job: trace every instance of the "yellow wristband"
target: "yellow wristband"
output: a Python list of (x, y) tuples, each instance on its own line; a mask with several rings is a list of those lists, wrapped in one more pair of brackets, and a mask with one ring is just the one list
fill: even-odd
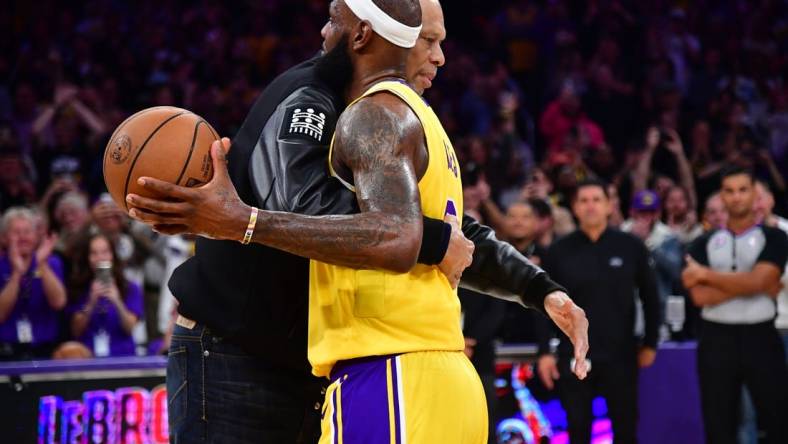
[(247, 245), (251, 242), (256, 224), (258, 216), (259, 209), (253, 206), (250, 216), (248, 225), (242, 241), (241, 242), (242, 244)]

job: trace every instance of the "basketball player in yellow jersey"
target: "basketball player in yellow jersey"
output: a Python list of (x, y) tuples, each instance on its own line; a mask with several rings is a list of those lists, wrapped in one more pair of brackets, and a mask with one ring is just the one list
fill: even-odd
[[(409, 264), (399, 273), (351, 268), (312, 260), (310, 271), (309, 359), (316, 375), (329, 377), (332, 382), (326, 395), (321, 443), (486, 443), (488, 430), (484, 393), (476, 372), (463, 353), (464, 342), (460, 327), (460, 307), (456, 292), (436, 267)], [(347, 45), (355, 68), (347, 96), (352, 101), (339, 120), (328, 159), (333, 174), (355, 192), (362, 211), (378, 208), (405, 215), (416, 223), (399, 226), (403, 231), (420, 230), (418, 216), (442, 218), (447, 214), (462, 214), (462, 190), (459, 167), (454, 150), (437, 117), (418, 94), (403, 79), (407, 53), (402, 46), (412, 47), (419, 33), (412, 25), (392, 18), (370, 0), (338, 0), (331, 3), (330, 20), (323, 31), (326, 46)], [(407, 42), (399, 42), (398, 37), (412, 36)], [(413, 0), (414, 9), (420, 10), (417, 0)]]

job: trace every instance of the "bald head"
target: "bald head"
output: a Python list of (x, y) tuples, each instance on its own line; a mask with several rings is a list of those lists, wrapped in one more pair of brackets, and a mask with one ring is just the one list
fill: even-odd
[[(421, 10), (422, 18), (422, 25), (425, 25), (428, 20), (432, 23), (430, 24), (440, 25), (440, 27), (444, 27), (443, 18), (443, 14), (441, 5), (439, 0), (420, 0), (419, 2)], [(439, 19), (439, 23), (435, 21)]]

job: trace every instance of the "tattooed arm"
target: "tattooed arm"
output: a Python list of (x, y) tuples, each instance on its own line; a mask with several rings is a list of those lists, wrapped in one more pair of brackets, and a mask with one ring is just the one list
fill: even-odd
[[(345, 216), (307, 216), (281, 212), (260, 211), (253, 238), (254, 242), (325, 262), (357, 268), (376, 268), (405, 273), (416, 265), (423, 229), (417, 178), (426, 169), (427, 159), (422, 126), (405, 102), (387, 93), (380, 93), (360, 101), (345, 112), (338, 121), (334, 145), (334, 166), (353, 178), (361, 213)], [(217, 141), (212, 148), (214, 176), (208, 184), (197, 188), (185, 188), (147, 177), (139, 179), (146, 189), (171, 200), (152, 199), (133, 194), (127, 197), (131, 216), (153, 226), (158, 231), (166, 234), (188, 232), (212, 238), (239, 241), (243, 236), (252, 209), (238, 197), (227, 172), (225, 157), (230, 141), (223, 138), (224, 150)]]

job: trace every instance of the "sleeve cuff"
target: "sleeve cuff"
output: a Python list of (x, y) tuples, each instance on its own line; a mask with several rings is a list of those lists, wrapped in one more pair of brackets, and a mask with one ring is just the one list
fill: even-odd
[(557, 291), (561, 291), (567, 293), (566, 289), (551, 279), (546, 272), (541, 272), (532, 278), (525, 291), (525, 293), (522, 297), (525, 304), (545, 314), (544, 300), (548, 294)]
[(423, 217), (423, 234), (420, 252), (419, 253), (418, 262), (425, 265), (437, 265), (442, 261), (447, 251), (451, 234), (451, 225), (440, 220)]

